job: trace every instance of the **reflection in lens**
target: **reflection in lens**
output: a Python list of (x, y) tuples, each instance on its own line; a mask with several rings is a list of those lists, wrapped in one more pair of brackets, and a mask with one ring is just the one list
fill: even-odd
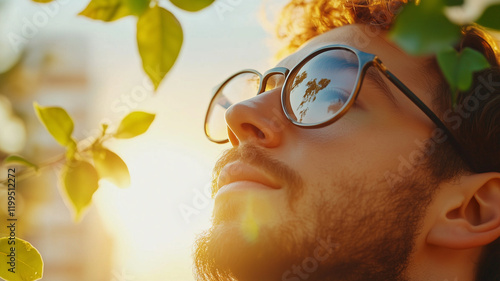
[[(310, 107), (312, 102), (316, 101), (317, 94), (329, 85), (331, 81), (330, 79), (322, 79), (317, 83), (316, 78), (308, 81), (306, 85), (307, 87), (303, 96), (303, 99), (296, 109), (299, 111), (299, 122), (303, 122), (303, 120), (307, 113)], [(307, 77), (307, 72), (303, 72)]]
[(257, 94), (260, 81), (260, 77), (258, 74), (250, 72), (244, 72), (235, 76), (226, 82), (218, 91), (210, 106), (205, 126), (206, 133), (213, 141), (222, 141), (227, 139), (227, 127), (224, 116), (227, 109), (234, 104), (253, 97)]
[(358, 63), (357, 56), (350, 51), (343, 49), (334, 49), (319, 54), (308, 61), (298, 70), (293, 72), (287, 83), (286, 90), (288, 94), (288, 98), (286, 105), (289, 114), (298, 122), (305, 124), (313, 124), (323, 122), (332, 118), (342, 110), (352, 94), (354, 89), (358, 71)]

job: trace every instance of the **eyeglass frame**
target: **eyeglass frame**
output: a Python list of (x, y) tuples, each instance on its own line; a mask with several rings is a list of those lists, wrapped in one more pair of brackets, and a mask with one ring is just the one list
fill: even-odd
[[(215, 87), (214, 94), (209, 104), (205, 118), (204, 129), (205, 134), (209, 140), (215, 143), (222, 144), (229, 142), (228, 138), (222, 141), (213, 139), (208, 134), (207, 127), (210, 110), (221, 89), (236, 76), (246, 73), (251, 73), (259, 76), (259, 87), (256, 96), (264, 92), (269, 78), (274, 75), (279, 74), (284, 76), (285, 80), (281, 88), (281, 105), (283, 112), (288, 120), (294, 125), (305, 128), (317, 128), (324, 127), (333, 123), (345, 115), (356, 101), (359, 94), (366, 73), (369, 67), (373, 66), (377, 69), (390, 81), (432, 121), (439, 128), (444, 131), (454, 149), (462, 159), (473, 171), (477, 170), (468, 152), (462, 146), (448, 128), (435, 113), (402, 82), (391, 72), (387, 69), (380, 59), (374, 54), (364, 52), (348, 45), (336, 44), (332, 44), (319, 48), (308, 55), (292, 68), (291, 70), (285, 67), (276, 67), (268, 70), (263, 74), (253, 69), (244, 69), (232, 75), (219, 85)], [(290, 93), (286, 94), (285, 92), (288, 81), (290, 77), (295, 78), (294, 73), (298, 71), (313, 58), (322, 53), (336, 49), (343, 49), (351, 52), (355, 54), (358, 60), (358, 68), (357, 75), (353, 89), (347, 101), (337, 113), (325, 121), (309, 124), (301, 123), (293, 119), (286, 107), (286, 100)]]

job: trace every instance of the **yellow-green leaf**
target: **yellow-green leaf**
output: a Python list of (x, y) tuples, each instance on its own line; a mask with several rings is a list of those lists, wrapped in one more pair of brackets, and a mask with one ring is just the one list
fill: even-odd
[(96, 147), (93, 151), (93, 156), (95, 167), (97, 171), (99, 178), (108, 180), (112, 183), (119, 187), (124, 188), (128, 187), (130, 184), (130, 178), (129, 171), (125, 163), (118, 155), (111, 151), (105, 148), (101, 147)]
[(4, 159), (4, 164), (17, 164), (32, 168), (33, 168), (36, 170), (38, 170), (38, 166), (29, 161), (24, 158), (20, 156), (15, 155), (11, 155)]
[(69, 201), (69, 202), (75, 213), (75, 221), (79, 221), (83, 213), (91, 203), (92, 197), (95, 192), (98, 188), (98, 175), (96, 169), (88, 162), (80, 160), (75, 160), (68, 163), (61, 174), (64, 193)]
[(137, 42), (144, 69), (152, 81), (156, 90), (165, 76), (174, 64), (181, 49), (183, 41), (183, 32), (180, 24), (173, 14), (161, 7), (155, 6), (144, 13), (139, 19), (137, 25)]
[(155, 114), (146, 113), (146, 112), (137, 111), (129, 114), (122, 120), (114, 136), (116, 138), (121, 138), (123, 139), (132, 138), (142, 134), (147, 131), (151, 124), (154, 120)]
[(141, 15), (149, 8), (151, 0), (124, 0), (127, 5), (134, 15), (139, 16)]
[(460, 6), (464, 5), (464, 0), (444, 0), (444, 4), (447, 6)]
[(49, 3), (53, 1), (54, 0), (32, 0), (33, 2), (44, 3)]
[(478, 24), (488, 28), (499, 30), (500, 28), (500, 20), (499, 16), (500, 10), (500, 4), (496, 4), (487, 8), (476, 22)]
[(459, 53), (453, 48), (450, 47), (448, 50), (438, 53), (437, 58), (438, 62), (443, 73), (452, 90), (452, 101), (455, 102), (455, 94), (456, 90), (465, 91), (471, 87), (473, 80), (473, 74), (490, 66), (486, 58), (479, 52), (473, 49), (467, 47)]
[[(4, 237), (0, 239), (0, 277), (8, 281), (32, 281), (41, 279), (43, 275), (43, 261), (41, 256), (37, 249), (35, 248), (28, 242), (19, 238)], [(13, 248), (15, 251), (15, 262), (12, 258)], [(15, 270), (15, 273), (11, 272)]]
[(73, 121), (66, 111), (62, 108), (58, 107), (42, 107), (35, 103), (34, 102), (34, 107), (37, 115), (42, 124), (46, 127), (49, 132), (55, 139), (59, 143), (64, 146), (71, 145), (73, 141), (71, 137), (74, 127)]
[(170, 2), (174, 4), (176, 6), (184, 10), (194, 12), (201, 10), (210, 5), (215, 1), (213, 0), (170, 0)]
[(92, 19), (100, 20), (108, 22), (120, 19), (126, 16), (133, 15), (141, 15), (149, 6), (150, 0), (91, 0), (85, 9), (78, 14), (82, 15)]
[(450, 22), (443, 12), (444, 7), (443, 0), (420, 1), (419, 6), (413, 2), (405, 6), (396, 19), (396, 21), (391, 30), (390, 34), (390, 38), (408, 53), (413, 55), (434, 54), (448, 48), (458, 42), (461, 36), (460, 27)]

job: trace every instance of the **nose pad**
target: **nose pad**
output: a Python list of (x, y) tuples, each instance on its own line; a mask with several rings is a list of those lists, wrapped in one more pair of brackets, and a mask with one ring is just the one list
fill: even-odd
[(230, 107), (226, 112), (225, 117), (228, 128), (228, 134), (231, 145), (236, 146), (244, 142), (254, 142), (259, 145), (270, 148), (275, 147), (280, 145), (288, 122), (281, 109), (279, 90), (274, 90), (260, 94), (253, 98), (236, 104)]

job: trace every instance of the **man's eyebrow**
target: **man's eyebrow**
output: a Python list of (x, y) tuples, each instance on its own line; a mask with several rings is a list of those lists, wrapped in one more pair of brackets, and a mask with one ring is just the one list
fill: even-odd
[(373, 68), (369, 68), (366, 72), (365, 76), (371, 80), (376, 88), (377, 88), (383, 93), (385, 97), (391, 101), (394, 105), (394, 106), (398, 107), (398, 102), (394, 95), (390, 89), (384, 78), (383, 78), (378, 70)]

